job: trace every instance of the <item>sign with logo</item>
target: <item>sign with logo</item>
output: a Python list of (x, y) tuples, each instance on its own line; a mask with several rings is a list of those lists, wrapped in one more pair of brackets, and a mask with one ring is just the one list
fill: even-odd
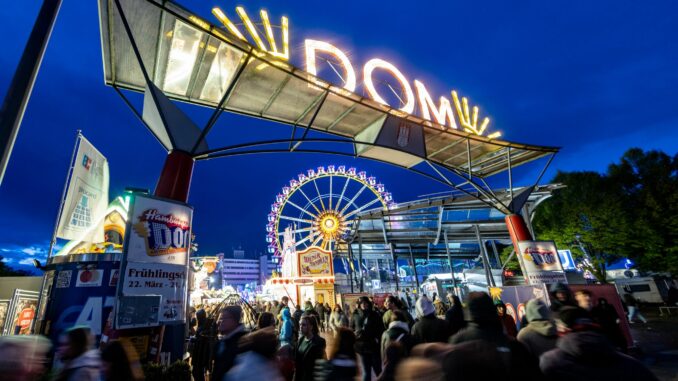
[(75, 162), (71, 170), (71, 178), (68, 184), (63, 209), (60, 215), (57, 230), (57, 237), (70, 240), (78, 240), (97, 243), (104, 241), (103, 223), (108, 205), (109, 171), (107, 159), (84, 137), (80, 136), (78, 142)]
[(316, 246), (312, 246), (302, 251), (298, 252), (298, 273), (300, 277), (313, 277), (330, 276), (334, 275), (331, 252)]
[(127, 260), (136, 262), (159, 263), (165, 263), (181, 265), (186, 265), (189, 253), (192, 215), (192, 208), (186, 205), (157, 199), (141, 195), (136, 195), (130, 217), (131, 228), (127, 250)]
[(557, 283), (558, 282), (567, 283), (566, 277), (563, 271), (556, 246), (553, 241), (518, 241), (519, 259), (522, 265), (529, 284), (533, 285)]
[(577, 269), (571, 252), (570, 250), (558, 250), (558, 254), (560, 259), (563, 270), (567, 271), (568, 270), (575, 270)]
[(76, 281), (76, 287), (97, 287), (101, 286), (103, 279), (104, 270), (100, 269), (85, 269), (78, 271), (78, 275)]
[(128, 262), (126, 268), (124, 276), (124, 282), (122, 286), (122, 291), (125, 296), (133, 296), (156, 295), (160, 295), (159, 316), (155, 321), (166, 322), (185, 321), (185, 303), (187, 276), (187, 267), (181, 266), (162, 264), (138, 263)]

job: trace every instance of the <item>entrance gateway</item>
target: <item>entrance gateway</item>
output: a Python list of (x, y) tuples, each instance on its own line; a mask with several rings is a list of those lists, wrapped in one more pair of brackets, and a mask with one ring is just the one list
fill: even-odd
[[(98, 0), (105, 82), (112, 87), (169, 154), (153, 195), (186, 203), (195, 161), (240, 155), (283, 152), (322, 153), (366, 158), (397, 166), (441, 183), (489, 208), (493, 208), (506, 215), (505, 221), (514, 244), (533, 239), (520, 212), (558, 150), (554, 147), (536, 146), (503, 141), (488, 129), (489, 119), (479, 116), (479, 109), (453, 91), (451, 99), (441, 96), (437, 106), (421, 81), (413, 81), (414, 87), (394, 65), (379, 59), (369, 60), (362, 68), (368, 99), (355, 93), (355, 72), (352, 64), (343, 59), (341, 49), (319, 41), (305, 43), (307, 70), (300, 69), (289, 63), (289, 24), (285, 18), (280, 28), (282, 37), (276, 36), (266, 13), (260, 13), (268, 44), (256, 33), (257, 27), (241, 7), (237, 11), (245, 27), (224, 21), (229, 17), (222, 11), (214, 11), (221, 26), (215, 26), (175, 3), (137, 0)], [(212, 132), (224, 111), (274, 122), (282, 129), (289, 128), (289, 136), (229, 145), (213, 145)], [(534, 185), (513, 194), (512, 168), (545, 157), (549, 157)], [(172, 102), (177, 100), (214, 109), (206, 125), (199, 127)], [(324, 56), (339, 62), (342, 80), (337, 86), (319, 77), (318, 60)], [(182, 355), (184, 326), (168, 325), (165, 330), (165, 344), (173, 353), (173, 359)], [(372, 81), (377, 72), (388, 75), (404, 93), (390, 97)], [(488, 178), (508, 172), (508, 191), (497, 195), (488, 184)], [(143, 110), (137, 110), (126, 95), (127, 91), (144, 92)], [(341, 226), (342, 220), (328, 214), (321, 219), (327, 231)], [(400, 104), (396, 105), (387, 98), (399, 98)], [(279, 42), (278, 49), (271, 40)]]

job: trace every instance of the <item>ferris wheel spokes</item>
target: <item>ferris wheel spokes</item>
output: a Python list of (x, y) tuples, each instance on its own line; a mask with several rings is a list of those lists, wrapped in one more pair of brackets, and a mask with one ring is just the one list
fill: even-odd
[[(320, 192), (317, 184), (315, 179), (312, 179), (313, 183), (317, 192), (322, 209), (325, 210), (325, 208), (324, 204), (322, 200), (322, 196)], [(331, 179), (331, 176), (330, 177)]]
[(339, 213), (342, 214), (346, 211), (351, 204), (354, 204), (355, 201), (362, 193), (367, 187), (366, 183), (365, 185), (364, 183), (363, 185), (360, 189), (349, 202)]
[(317, 207), (306, 194), (303, 190), (304, 189), (298, 188), (299, 192), (305, 197), (309, 204), (313, 206), (313, 207), (319, 214), (322, 213), (321, 210), (317, 208)]
[(338, 201), (335, 208), (336, 209), (338, 210), (341, 202), (344, 197), (345, 192), (348, 186), (350, 180), (351, 179), (347, 177), (345, 183)]
[(304, 219), (280, 215), (280, 218), (283, 219), (292, 221), (297, 222), (308, 224), (312, 224), (313, 222), (312, 220), (308, 220)]
[(371, 206), (377, 202), (382, 201), (378, 198), (375, 198), (375, 199), (368, 203), (356, 209), (345, 215), (344, 216), (346, 219), (354, 215), (355, 214), (360, 212), (366, 209)]
[(302, 212), (307, 214), (313, 218), (315, 220), (317, 217), (317, 215), (315, 215), (303, 208), (296, 204), (290, 200), (287, 200), (287, 204), (288, 203), (298, 209)]
[[(296, 229), (292, 230), (292, 234), (297, 234), (303, 232), (309, 232), (313, 230), (313, 228), (311, 227), (306, 227), (308, 228), (304, 228)], [(282, 231), (278, 233), (278, 236), (284, 236), (285, 232), (286, 231)]]

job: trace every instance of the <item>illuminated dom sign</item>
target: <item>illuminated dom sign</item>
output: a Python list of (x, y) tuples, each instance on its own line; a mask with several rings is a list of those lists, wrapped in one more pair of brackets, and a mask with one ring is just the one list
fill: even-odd
[[(454, 129), (481, 136), (485, 134), (490, 121), (487, 116), (479, 123), (479, 110), (477, 106), (470, 107), (466, 97), (460, 98), (455, 90), (451, 92), (452, 103), (448, 97), (440, 96), (437, 103), (433, 99), (423, 83), (415, 79), (412, 84), (396, 66), (380, 58), (373, 58), (363, 65), (362, 71), (363, 81), (368, 96), (376, 102), (392, 107), (377, 90), (374, 83), (375, 72), (382, 71), (393, 77), (402, 87), (402, 97), (398, 96), (402, 105), (398, 110), (413, 115), (418, 104), (420, 117), (450, 129)], [(246, 29), (247, 33), (260, 50), (265, 51), (282, 60), (290, 60), (289, 41), (289, 23), (286, 17), (282, 16), (279, 28), (281, 32), (280, 46), (276, 40), (268, 14), (264, 9), (260, 11), (261, 23), (265, 32), (265, 37), (260, 35), (256, 26), (242, 7), (237, 7), (236, 11)], [(355, 92), (358, 78), (354, 66), (344, 52), (332, 44), (322, 41), (306, 39), (304, 44), (306, 71), (314, 76), (318, 76), (317, 59), (319, 55), (330, 56), (340, 64), (343, 70), (343, 76), (335, 70), (344, 83), (343, 88), (348, 91)], [(234, 22), (219, 8), (215, 7), (212, 12), (230, 33), (247, 42), (246, 37)], [(486, 135), (491, 139), (501, 136), (500, 131)]]

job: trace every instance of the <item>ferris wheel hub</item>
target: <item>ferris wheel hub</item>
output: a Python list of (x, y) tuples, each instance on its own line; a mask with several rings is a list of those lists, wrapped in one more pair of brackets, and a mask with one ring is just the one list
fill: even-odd
[(340, 237), (343, 232), (342, 224), (344, 219), (341, 214), (336, 211), (332, 210), (326, 210), (318, 216), (316, 220), (314, 225), (317, 225), (319, 233), (326, 239), (336, 240)]

